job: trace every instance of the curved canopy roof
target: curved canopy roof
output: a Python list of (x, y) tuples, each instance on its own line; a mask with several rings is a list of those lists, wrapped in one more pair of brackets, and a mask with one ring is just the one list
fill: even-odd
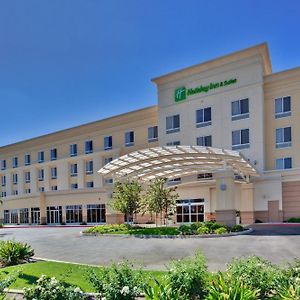
[(140, 150), (127, 154), (116, 159), (107, 164), (98, 171), (101, 174), (106, 177), (111, 177), (118, 179), (125, 177), (129, 177), (133, 179), (145, 181), (151, 180), (157, 177), (164, 177), (169, 179), (202, 173), (213, 173), (227, 166), (232, 168), (235, 173), (246, 179), (249, 176), (257, 176), (258, 174), (254, 167), (237, 151), (227, 150), (209, 147), (193, 146), (165, 146), (163, 147), (157, 147)]

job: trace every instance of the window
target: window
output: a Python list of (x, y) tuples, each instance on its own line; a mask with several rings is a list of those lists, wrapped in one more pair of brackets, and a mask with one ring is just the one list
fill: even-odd
[(71, 189), (78, 189), (78, 184), (76, 183), (72, 183), (71, 185)]
[(167, 142), (166, 145), (169, 146), (176, 146), (180, 145), (180, 141), (174, 141), (172, 142)]
[(12, 163), (13, 161), (13, 168), (17, 168), (18, 166), (18, 157), (14, 157)]
[(213, 174), (211, 173), (201, 173), (197, 175), (197, 179), (200, 180), (209, 180), (213, 179)]
[(23, 208), (19, 210), (20, 219), (20, 223), (23, 224), (28, 224), (29, 222), (29, 209), (27, 208)]
[(1, 197), (6, 197), (6, 195), (7, 195), (5, 191), (4, 191), (2, 192), (1, 193)]
[(87, 141), (85, 143), (85, 152), (86, 154), (93, 153), (93, 141), (91, 140)]
[(1, 185), (4, 186), (6, 185), (6, 177), (4, 174), (1, 178)]
[(10, 211), (8, 210), (4, 210), (4, 223), (6, 224), (10, 223)]
[(57, 150), (58, 149), (54, 148), (50, 150), (50, 158), (52, 161), (57, 159)]
[(277, 128), (276, 131), (276, 148), (284, 148), (292, 146), (292, 138), (291, 127), (287, 127), (283, 128)]
[(167, 134), (177, 132), (181, 131), (180, 130), (180, 114), (166, 117), (166, 132)]
[(77, 164), (71, 164), (70, 166), (70, 170), (71, 176), (77, 176), (78, 172)]
[(106, 213), (105, 204), (88, 204), (87, 207), (87, 222), (90, 223), (102, 223), (106, 222)]
[(113, 179), (111, 178), (106, 178), (105, 180), (105, 184), (109, 185), (112, 184), (113, 184)]
[(86, 174), (92, 174), (93, 172), (93, 162), (91, 159), (90, 161), (86, 161)]
[(39, 169), (38, 172), (38, 179), (39, 181), (43, 181), (44, 179), (44, 169)]
[(18, 190), (13, 190), (13, 194), (12, 192), (13, 195), (18, 195)]
[(109, 163), (113, 160), (113, 157), (107, 157), (109, 158), (104, 158), (104, 165), (108, 164)]
[(51, 170), (51, 179), (57, 179), (57, 168), (56, 167), (52, 167)]
[(248, 118), (249, 118), (249, 99), (248, 98), (244, 99), (231, 102), (232, 121), (237, 120)]
[(26, 188), (28, 189), (25, 189), (25, 194), (30, 194), (31, 193), (31, 189), (30, 188)]
[(1, 170), (5, 170), (6, 168), (6, 160), (1, 160)]
[(284, 117), (291, 116), (291, 99), (290, 95), (285, 97), (275, 99), (275, 119)]
[(82, 222), (82, 205), (67, 205), (66, 208), (66, 223), (78, 223)]
[(39, 187), (38, 191), (39, 189), (39, 192), (44, 192), (45, 188), (43, 187)]
[(175, 185), (181, 183), (181, 178), (179, 177), (177, 178), (169, 179), (167, 182), (168, 185)]
[(276, 169), (278, 170), (287, 169), (291, 169), (292, 167), (292, 159), (291, 157), (288, 157), (284, 158), (280, 158), (276, 159)]
[(76, 156), (77, 156), (77, 144), (71, 144), (70, 147), (70, 155), (71, 157)]
[(158, 126), (152, 126), (154, 127), (149, 127), (148, 130), (148, 141), (149, 143), (152, 142), (158, 141)]
[(93, 181), (89, 181), (91, 182), (86, 182), (86, 187), (89, 188), (93, 188), (94, 186), (94, 185)]
[(45, 158), (44, 155), (44, 151), (39, 151), (38, 154), (38, 163), (40, 163), (44, 162)]
[(125, 135), (125, 146), (128, 147), (133, 146), (134, 144), (134, 131), (128, 131), (130, 132), (126, 132)]
[(211, 119), (211, 107), (207, 107), (209, 108), (200, 109), (196, 111), (196, 127), (203, 127), (208, 126), (212, 124)]
[(112, 136), (108, 136), (104, 137), (104, 150), (108, 150), (112, 149)]
[(197, 145), (200, 146), (204, 146), (211, 147), (212, 145), (212, 137), (211, 135), (209, 136), (205, 136), (197, 137)]
[(13, 184), (17, 184), (18, 182), (18, 174), (14, 173), (16, 174), (13, 174)]
[(25, 183), (30, 183), (30, 173), (31, 172), (27, 171), (25, 173)]
[(58, 189), (57, 185), (53, 185), (55, 186), (51, 186), (51, 191), (57, 191)]
[(25, 166), (30, 165), (31, 161), (31, 159), (30, 154), (26, 154), (24, 158), (24, 164), (27, 165)]
[(236, 150), (249, 148), (250, 147), (249, 136), (249, 129), (243, 129), (241, 130), (237, 130), (232, 132), (232, 150)]

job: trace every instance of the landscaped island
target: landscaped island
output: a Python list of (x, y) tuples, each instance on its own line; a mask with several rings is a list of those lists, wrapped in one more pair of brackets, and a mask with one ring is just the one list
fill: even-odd
[(199, 235), (213, 235), (211, 234), (220, 235), (235, 232), (240, 232), (245, 230), (244, 226), (239, 225), (235, 225), (231, 227), (226, 226), (222, 224), (210, 221), (182, 225), (178, 227), (170, 227), (166, 226), (156, 227), (143, 227), (132, 225), (126, 224), (122, 224), (100, 225), (89, 228), (83, 231), (83, 233), (88, 234), (111, 234), (113, 235), (120, 234), (137, 236), (141, 235), (150, 236), (172, 236)]

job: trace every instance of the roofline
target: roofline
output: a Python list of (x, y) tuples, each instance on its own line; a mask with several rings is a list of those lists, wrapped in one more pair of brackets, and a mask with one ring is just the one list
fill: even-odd
[(300, 75), (300, 66), (292, 68), (285, 70), (279, 71), (275, 73), (269, 74), (264, 76), (265, 82), (266, 83), (271, 82), (275, 80), (279, 80), (283, 78), (281, 77), (288, 77)]
[[(253, 50), (261, 50), (260, 54), (261, 54), (264, 60), (264, 70), (266, 75), (272, 73), (272, 68), (269, 51), (268, 45), (265, 41), (264, 43), (259, 44), (240, 50), (231, 53), (197, 64), (175, 71), (156, 77), (152, 78), (151, 81), (157, 84), (169, 80), (165, 80), (169, 77), (175, 77), (176, 75), (183, 74), (189, 71), (195, 70), (200, 68), (204, 68), (206, 65), (208, 66), (214, 62), (215, 62), (219, 61), (221, 66), (227, 63), (223, 60), (225, 60), (229, 58), (233, 58), (238, 55), (243, 53), (255, 51)], [(224, 63), (221, 62), (224, 61)]]
[(109, 117), (103, 119), (90, 122), (72, 127), (53, 132), (39, 136), (27, 139), (17, 142), (5, 145), (0, 147), (0, 151), (4, 151), (8, 148), (20, 145), (23, 143), (29, 142), (33, 142), (44, 138), (50, 137), (57, 134), (66, 133), (70, 131), (86, 127), (97, 124), (98, 123), (106, 122), (112, 120), (116, 118), (125, 117), (126, 115), (138, 113), (144, 111), (151, 110), (155, 108), (157, 108), (157, 104), (152, 106), (148, 106), (144, 108), (139, 109), (127, 112), (113, 116)]

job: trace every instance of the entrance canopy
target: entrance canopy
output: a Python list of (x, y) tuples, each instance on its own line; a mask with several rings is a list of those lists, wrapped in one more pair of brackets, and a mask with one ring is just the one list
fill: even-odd
[(163, 177), (169, 179), (203, 173), (213, 173), (228, 167), (233, 169), (234, 173), (246, 179), (250, 176), (257, 176), (258, 174), (254, 167), (237, 151), (227, 150), (209, 147), (193, 146), (166, 146), (162, 147), (157, 147), (140, 150), (127, 154), (116, 159), (107, 164), (97, 172), (106, 177), (117, 179), (128, 177), (137, 180), (148, 181), (158, 177)]

